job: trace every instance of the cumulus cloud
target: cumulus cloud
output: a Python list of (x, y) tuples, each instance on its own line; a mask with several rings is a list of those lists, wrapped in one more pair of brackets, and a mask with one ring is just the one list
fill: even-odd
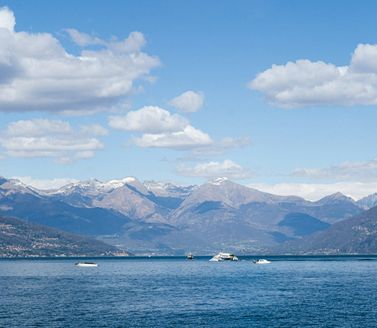
[(203, 154), (218, 154), (230, 149), (245, 147), (250, 144), (250, 139), (246, 137), (240, 138), (235, 138), (227, 137), (217, 141), (213, 141), (211, 137), (206, 133), (197, 128), (193, 127), (186, 118), (178, 114), (173, 114), (166, 110), (157, 106), (145, 106), (138, 110), (131, 111), (124, 115), (120, 115), (110, 116), (108, 123), (111, 128), (125, 131), (138, 132), (143, 134), (140, 136), (134, 136), (132, 140), (135, 145), (145, 148), (166, 148), (178, 150), (191, 150), (193, 156), (203, 156)]
[(0, 136), (0, 145), (7, 156), (28, 158), (35, 157), (50, 157), (61, 163), (67, 163), (79, 159), (93, 157), (96, 151), (104, 148), (103, 144), (95, 137), (96, 131), (90, 135), (81, 131), (77, 132), (73, 129), (69, 123), (61, 120), (34, 119), (32, 120), (22, 120), (10, 123)]
[(194, 166), (188, 166), (184, 165), (178, 166), (177, 171), (181, 175), (193, 177), (200, 177), (210, 179), (220, 177), (226, 177), (232, 179), (241, 179), (250, 178), (251, 174), (250, 170), (244, 168), (238, 164), (228, 159), (221, 162), (212, 161), (204, 163), (200, 163)]
[(365, 44), (359, 44), (354, 51), (349, 65), (345, 66), (339, 66), (321, 61), (313, 62), (309, 60), (298, 60), (294, 62), (289, 62), (284, 65), (275, 65), (257, 75), (255, 79), (248, 84), (249, 88), (256, 90), (264, 94), (268, 101), (273, 104), (282, 107), (288, 108), (321, 105), (344, 105), (348, 106), (357, 105), (377, 105), (377, 45)]
[(172, 99), (171, 99), (169, 103), (177, 109), (184, 112), (195, 112), (199, 110), (203, 106), (204, 102), (204, 97), (203, 93), (189, 90)]
[(188, 125), (188, 121), (180, 115), (172, 114), (166, 110), (156, 106), (146, 106), (138, 110), (129, 112), (124, 116), (110, 116), (109, 123), (110, 127), (121, 130), (130, 131), (136, 131), (156, 134), (166, 132), (177, 132), (183, 130)]
[(182, 150), (207, 146), (213, 143), (213, 142), (209, 135), (205, 133), (200, 130), (195, 128), (188, 124), (185, 128), (180, 131), (163, 133), (159, 134), (150, 134), (148, 133), (144, 134), (139, 138), (134, 139), (135, 144), (141, 147), (154, 148), (167, 148), (179, 150)]
[(198, 156), (219, 154), (231, 149), (247, 147), (250, 143), (250, 138), (247, 137), (235, 138), (228, 137), (215, 141), (206, 133), (197, 128), (193, 127), (187, 119), (178, 114), (173, 114), (162, 108), (155, 106), (145, 106), (138, 110), (128, 112), (126, 115), (120, 115), (110, 116), (109, 121), (109, 126), (115, 129), (134, 132), (141, 132), (142, 136), (133, 137), (133, 143), (139, 147), (148, 148), (166, 148), (178, 150), (191, 150), (193, 156)]
[(356, 200), (377, 192), (377, 182), (338, 182), (334, 183), (311, 183), (280, 183), (276, 184), (254, 183), (248, 186), (262, 191), (285, 196), (292, 196), (290, 195), (300, 196), (308, 200), (315, 201), (334, 193), (340, 192)]
[(333, 181), (377, 181), (377, 159), (361, 162), (345, 162), (338, 165), (322, 168), (302, 168), (294, 170), (292, 174), (293, 176), (313, 179)]
[(209, 145), (213, 143), (211, 137), (204, 132), (190, 125), (189, 121), (180, 115), (176, 114), (172, 114), (166, 110), (156, 106), (147, 106), (138, 110), (129, 112), (123, 116), (111, 116), (109, 119), (109, 126), (115, 129), (127, 131), (133, 131), (142, 133), (141, 137), (133, 137), (133, 143), (138, 146), (145, 148), (166, 148), (180, 150), (192, 149)]
[(79, 111), (90, 112), (108, 109), (119, 105), (133, 92), (135, 82), (142, 79), (146, 80), (149, 76), (151, 70), (159, 65), (159, 59), (141, 51), (145, 43), (144, 36), (139, 32), (133, 32), (124, 40), (114, 40), (107, 42), (72, 29), (66, 31), (79, 46), (100, 45), (95, 49), (83, 48), (78, 56), (67, 52), (58, 39), (48, 33), (18, 32), (14, 30), (15, 20), (13, 12), (6, 8), (0, 8), (0, 111), (62, 111), (70, 113)]
[(0, 28), (1, 28), (12, 31), (14, 30), (15, 22), (15, 17), (12, 11), (7, 8), (8, 7), (2, 7), (0, 11)]

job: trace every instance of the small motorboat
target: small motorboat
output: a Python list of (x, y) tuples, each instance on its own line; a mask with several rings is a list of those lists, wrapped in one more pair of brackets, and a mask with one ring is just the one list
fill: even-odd
[(187, 260), (193, 260), (194, 258), (193, 254), (191, 252), (187, 255), (186, 259), (187, 257)]
[(253, 260), (253, 263), (256, 264), (268, 264), (272, 262), (266, 259), (259, 259), (257, 260)]
[(215, 262), (224, 261), (238, 261), (238, 259), (234, 254), (221, 252), (211, 258), (209, 261)]
[(98, 264), (94, 262), (78, 262), (74, 264), (76, 265), (74, 266), (83, 267), (98, 267)]

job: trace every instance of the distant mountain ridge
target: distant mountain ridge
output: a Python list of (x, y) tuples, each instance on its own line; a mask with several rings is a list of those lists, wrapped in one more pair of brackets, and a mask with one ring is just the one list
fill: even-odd
[[(6, 217), (0, 217), (0, 257), (17, 257), (40, 256), (102, 256), (119, 255), (120, 251), (116, 247), (108, 245), (97, 240), (72, 234), (51, 228), (23, 221), (18, 219)], [(121, 255), (127, 255), (125, 252)]]
[(273, 248), (272, 253), (313, 254), (377, 254), (377, 205), (367, 211), (348, 219), (336, 223), (326, 230), (313, 234), (302, 239), (290, 241), (280, 246)]
[[(351, 217), (364, 211), (362, 205), (350, 198), (340, 193), (327, 196), (316, 202), (312, 202), (296, 196), (280, 196), (267, 193), (241, 185), (224, 178), (218, 178), (198, 186), (177, 186), (173, 184), (150, 181), (142, 183), (132, 176), (121, 179), (104, 182), (94, 179), (70, 184), (56, 190), (39, 190), (27, 186), (16, 180), (0, 178), (0, 215), (14, 216), (26, 220), (68, 231), (94, 237), (137, 253), (151, 253), (181, 254), (188, 250), (203, 253), (211, 253), (219, 249), (228, 249), (239, 252), (254, 252), (267, 246), (277, 245), (286, 240), (300, 238), (307, 232), (316, 232), (334, 223)], [(300, 220), (291, 220), (289, 224), (284, 224), (293, 212)]]
[(375, 193), (370, 195), (369, 195), (357, 201), (358, 206), (359, 206), (364, 209), (366, 209), (366, 210), (371, 208), (377, 206), (377, 193)]

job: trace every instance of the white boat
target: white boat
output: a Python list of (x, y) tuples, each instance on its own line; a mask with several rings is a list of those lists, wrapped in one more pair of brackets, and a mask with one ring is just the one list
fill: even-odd
[(222, 261), (238, 261), (238, 259), (234, 254), (221, 252), (211, 258), (209, 261), (217, 262)]
[(193, 260), (194, 258), (193, 254), (190, 252), (187, 256), (186, 258), (189, 260)]
[(256, 264), (268, 264), (272, 262), (266, 259), (259, 259), (257, 260), (253, 260), (253, 263)]
[(76, 265), (74, 266), (83, 267), (98, 267), (98, 264), (93, 262), (78, 262), (74, 264)]

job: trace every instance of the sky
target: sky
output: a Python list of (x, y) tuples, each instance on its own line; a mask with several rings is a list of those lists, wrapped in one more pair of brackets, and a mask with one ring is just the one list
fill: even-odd
[(313, 200), (338, 191), (357, 199), (377, 191), (377, 23), (375, 16), (377, 5), (376, 1), (364, 1), (362, 6), (356, 1), (172, 1), (114, 1), (0, 1), (0, 176), (16, 178), (40, 188), (58, 187), (66, 182), (94, 178), (105, 180), (133, 176), (142, 181), (153, 180), (187, 184), (198, 184), (217, 177), (227, 177), (232, 180), (261, 190), (284, 195), (294, 194)]

